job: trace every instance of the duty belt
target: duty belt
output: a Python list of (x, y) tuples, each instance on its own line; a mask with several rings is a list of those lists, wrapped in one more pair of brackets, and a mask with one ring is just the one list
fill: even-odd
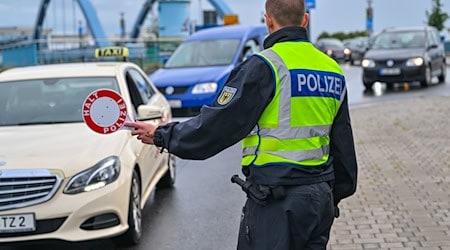
[(248, 197), (252, 199), (257, 203), (264, 206), (271, 200), (283, 200), (286, 196), (285, 190), (283, 186), (274, 186), (258, 185), (248, 180), (245, 181), (237, 175), (233, 175), (230, 182), (238, 184), (247, 195)]

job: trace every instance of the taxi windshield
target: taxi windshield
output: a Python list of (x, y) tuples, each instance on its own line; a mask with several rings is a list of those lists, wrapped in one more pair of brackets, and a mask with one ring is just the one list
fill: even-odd
[(239, 46), (240, 40), (236, 39), (217, 39), (215, 40), (202, 40), (185, 42), (180, 45), (169, 59), (165, 65), (165, 68), (199, 67), (228, 65), (232, 64)]
[(7, 126), (63, 123), (82, 122), (83, 120), (81, 111), (83, 103), (88, 95), (97, 89), (106, 88), (119, 92), (117, 82), (114, 77), (83, 77), (81, 78), (62, 78), (40, 79), (27, 80), (4, 82), (0, 82), (0, 126)]

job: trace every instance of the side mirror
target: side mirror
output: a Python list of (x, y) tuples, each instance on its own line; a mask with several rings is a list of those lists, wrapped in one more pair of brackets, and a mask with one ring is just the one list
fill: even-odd
[(445, 37), (446, 36), (442, 35), (440, 37), (441, 42), (444, 42), (445, 41)]
[(154, 106), (148, 105), (140, 105), (138, 108), (138, 120), (142, 121), (145, 120), (150, 120), (161, 119), (162, 117), (162, 110), (159, 108)]

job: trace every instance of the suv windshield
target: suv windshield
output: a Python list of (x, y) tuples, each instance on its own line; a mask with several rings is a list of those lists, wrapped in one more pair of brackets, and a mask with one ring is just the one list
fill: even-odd
[(97, 89), (104, 88), (110, 89), (118, 91), (117, 81), (112, 77), (97, 77), (95, 78), (63, 78), (41, 79), (5, 82), (0, 82), (0, 126), (43, 124), (78, 122), (82, 122), (83, 120), (81, 112), (83, 103), (89, 94)]
[(373, 43), (372, 48), (375, 49), (400, 49), (417, 48), (421, 48), (425, 47), (426, 43), (425, 32), (423, 31), (399, 31), (397, 32), (385, 32), (378, 35)]
[(232, 63), (240, 42), (238, 39), (222, 39), (218, 40), (208, 40), (185, 42), (180, 45), (164, 66), (167, 68), (195, 67), (228, 65)]

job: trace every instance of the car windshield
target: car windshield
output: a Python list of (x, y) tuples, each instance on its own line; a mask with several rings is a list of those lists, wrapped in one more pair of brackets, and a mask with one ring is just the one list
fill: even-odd
[(99, 77), (91, 78), (88, 77), (84, 78), (62, 78), (40, 79), (6, 82), (0, 82), (0, 126), (30, 125), (35, 124), (49, 124), (62, 123), (83, 122), (81, 110), (86, 97), (92, 92), (98, 89), (105, 88), (114, 90), (118, 92), (118, 85), (116, 79), (112, 77)]
[(421, 48), (425, 47), (425, 31), (400, 31), (398, 32), (385, 32), (378, 35), (375, 39), (372, 46), (373, 49), (402, 49), (417, 48)]
[(366, 37), (362, 38), (357, 38), (346, 40), (344, 43), (345, 46), (352, 48), (363, 48), (367, 47), (368, 43), (368, 38), (364, 38)]
[(166, 68), (198, 67), (228, 65), (232, 64), (240, 42), (238, 39), (220, 39), (215, 40), (208, 40), (185, 42), (180, 45), (169, 59), (165, 65)]
[(321, 41), (321, 45), (322, 43), (323, 47), (333, 49), (340, 49), (344, 48), (344, 44), (339, 40), (335, 39), (325, 39)]

